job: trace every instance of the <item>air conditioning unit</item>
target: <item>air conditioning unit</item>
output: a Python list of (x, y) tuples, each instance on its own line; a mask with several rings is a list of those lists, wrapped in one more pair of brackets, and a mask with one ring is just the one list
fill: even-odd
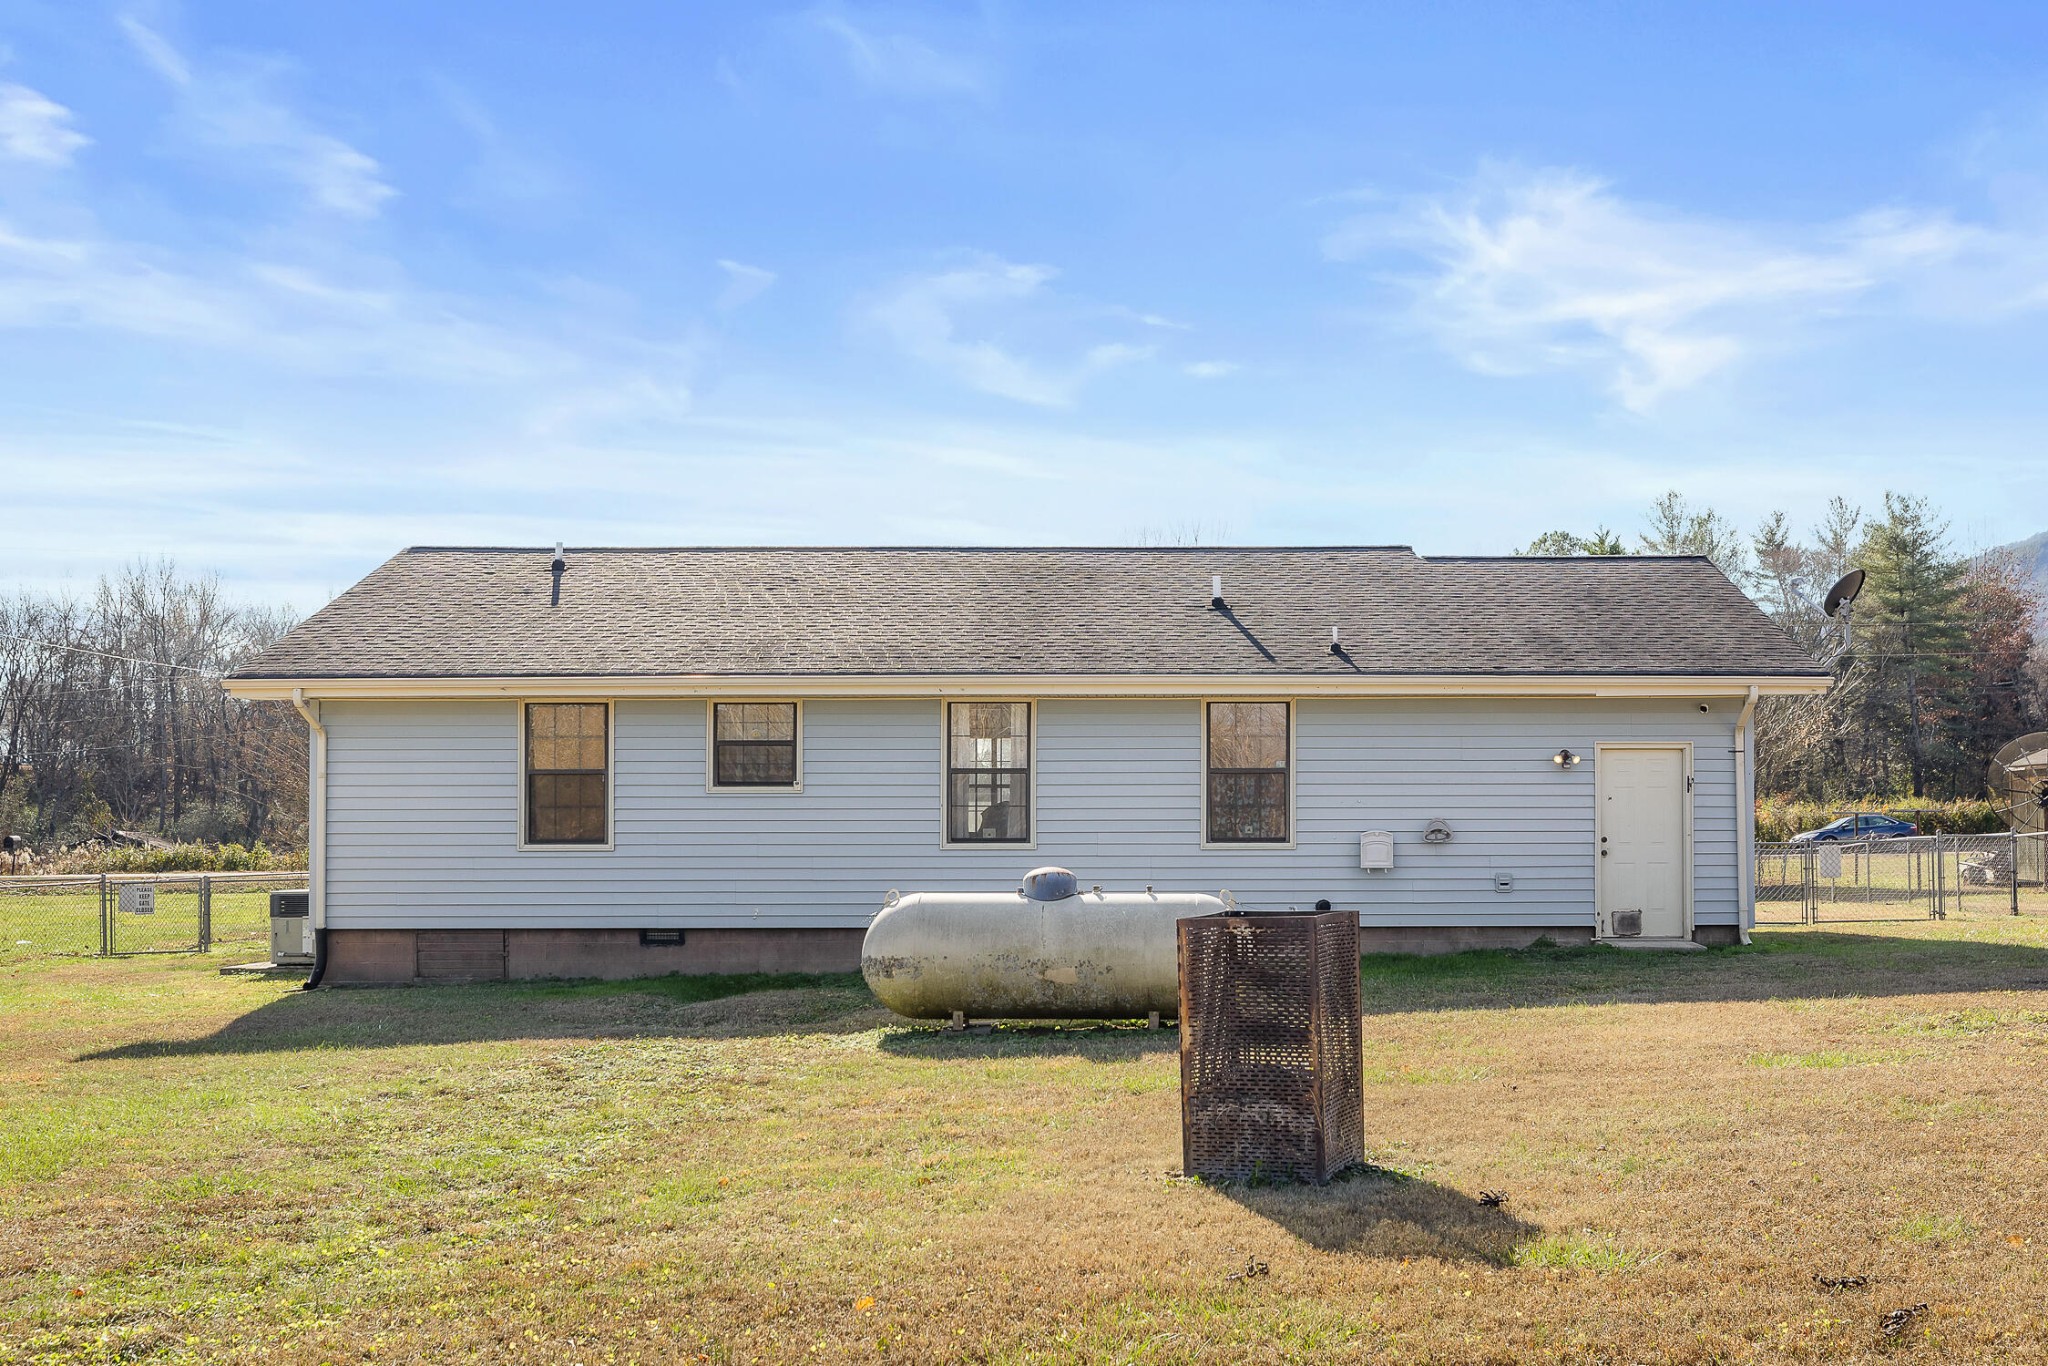
[(271, 891), (269, 899), (271, 935), (271, 961), (278, 965), (310, 965), (314, 958), (314, 939), (310, 909), (310, 893), (306, 890)]

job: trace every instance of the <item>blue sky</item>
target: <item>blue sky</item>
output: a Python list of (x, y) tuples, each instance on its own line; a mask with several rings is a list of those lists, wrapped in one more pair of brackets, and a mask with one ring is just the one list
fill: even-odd
[(1408, 542), (1426, 553), (1499, 553), (1553, 527), (1633, 529), (1653, 496), (1673, 486), (1748, 523), (1780, 506), (1804, 524), (1837, 491), (1874, 505), (1887, 487), (1931, 496), (1972, 546), (2048, 529), (2048, 9), (2038, 6), (1242, 5), (296, 4), (0, 0), (0, 475), (10, 513), (0, 580), (75, 583), (141, 553), (219, 572), (239, 593), (312, 607), (406, 543), (1114, 543), (1190, 525), (1235, 542)]

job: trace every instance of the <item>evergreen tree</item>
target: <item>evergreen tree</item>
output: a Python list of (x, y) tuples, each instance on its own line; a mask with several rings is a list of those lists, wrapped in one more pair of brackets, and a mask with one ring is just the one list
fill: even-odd
[(1886, 493), (1884, 518), (1869, 525), (1860, 557), (1870, 576), (1856, 609), (1857, 654), (1870, 665), (1874, 676), (1861, 701), (1865, 743), (1879, 748), (1878, 760), (1888, 769), (1893, 747), (1902, 750), (1912, 796), (1926, 796), (1931, 768), (1946, 755), (1944, 727), (1958, 712), (1958, 689), (1965, 677), (1969, 635), (1963, 611), (1965, 563), (1946, 549), (1946, 524), (1935, 521), (1925, 499)]

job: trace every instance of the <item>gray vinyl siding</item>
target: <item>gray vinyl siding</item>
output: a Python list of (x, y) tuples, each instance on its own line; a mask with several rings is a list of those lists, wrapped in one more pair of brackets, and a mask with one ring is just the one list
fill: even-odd
[[(934, 699), (805, 702), (802, 792), (706, 792), (705, 705), (697, 699), (616, 704), (614, 850), (519, 850), (518, 704), (511, 702), (325, 702), (322, 716), (329, 732), (328, 923), (335, 928), (865, 926), (887, 889), (1003, 890), (1033, 865), (1064, 864), (1088, 885), (1231, 892), (1249, 906), (1309, 905), (1320, 896), (1382, 925), (1591, 925), (1593, 914), (1594, 747), (1600, 741), (1690, 741), (1694, 747), (1695, 923), (1738, 923), (1732, 703), (1622, 700), (1312, 700), (1297, 704), (1295, 846), (1203, 850), (1201, 705), (1193, 700), (1047, 700), (1036, 707), (1036, 847), (942, 847), (940, 708)], [(1357, 834), (1371, 828), (1396, 833), (1396, 869), (1383, 874), (1358, 869)], [(1453, 825), (1451, 844), (1424, 846), (1420, 832), (1433, 817)], [(1579, 768), (1562, 772), (1549, 759), (1562, 746), (1586, 756)], [(1494, 891), (1495, 873), (1513, 874), (1513, 892)]]

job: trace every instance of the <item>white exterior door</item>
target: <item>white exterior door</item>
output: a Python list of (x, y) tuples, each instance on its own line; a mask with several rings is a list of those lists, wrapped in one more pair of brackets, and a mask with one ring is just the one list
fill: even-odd
[(1691, 935), (1688, 810), (1688, 754), (1685, 747), (1600, 747), (1596, 753), (1597, 826), (1597, 880), (1601, 934), (1615, 936), (1630, 927), (1639, 912), (1641, 937), (1680, 939)]

